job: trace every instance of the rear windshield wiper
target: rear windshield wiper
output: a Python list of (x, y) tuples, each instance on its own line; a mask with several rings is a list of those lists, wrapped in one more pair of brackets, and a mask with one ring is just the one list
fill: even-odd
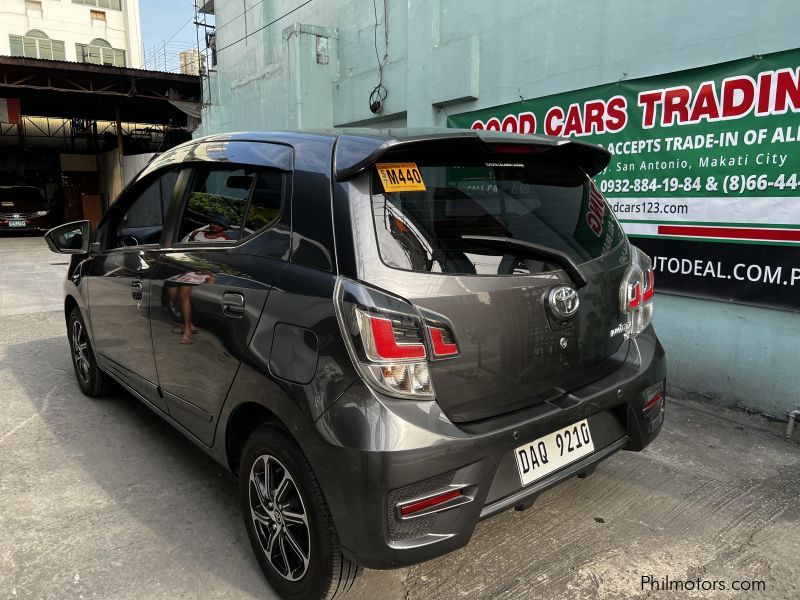
[(578, 288), (586, 286), (587, 280), (576, 263), (564, 252), (534, 243), (506, 237), (470, 235), (462, 235), (461, 239), (486, 248), (512, 249), (516, 251), (520, 251), (533, 258), (546, 258), (560, 265), (570, 276)]

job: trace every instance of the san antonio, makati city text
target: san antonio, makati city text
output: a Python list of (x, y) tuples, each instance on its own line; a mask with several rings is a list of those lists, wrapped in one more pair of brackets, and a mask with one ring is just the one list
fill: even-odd
[[(781, 126), (771, 129), (765, 128), (702, 134), (612, 142), (604, 145), (613, 156), (632, 155), (648, 153), (658, 153), (664, 150), (668, 152), (680, 152), (692, 150), (710, 150), (695, 157), (694, 164), (685, 158), (679, 158), (648, 160), (618, 160), (609, 168), (611, 172), (652, 171), (659, 171), (676, 169), (691, 170), (693, 166), (700, 168), (739, 167), (764, 167), (777, 168), (784, 167), (789, 160), (790, 154), (786, 152), (774, 151), (774, 145), (800, 142), (800, 126)], [(768, 144), (771, 151), (743, 152), (736, 154), (713, 154), (714, 149), (741, 146), (751, 146)]]

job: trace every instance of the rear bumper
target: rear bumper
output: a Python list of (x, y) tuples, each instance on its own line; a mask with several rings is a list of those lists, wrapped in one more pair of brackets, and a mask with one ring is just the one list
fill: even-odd
[[(433, 402), (416, 402), (390, 399), (377, 394), (358, 381), (317, 421), (315, 429), (303, 445), (322, 486), (338, 531), (344, 552), (354, 561), (369, 568), (394, 568), (427, 560), (466, 545), (478, 521), (515, 506), (528, 504), (543, 491), (572, 476), (589, 472), (601, 461), (620, 449), (641, 450), (658, 435), (663, 421), (664, 399), (645, 409), (644, 389), (666, 379), (666, 362), (663, 350), (651, 326), (635, 340), (620, 368), (612, 374), (552, 403), (544, 403), (515, 415), (516, 419), (506, 417), (474, 426), (455, 426)], [(512, 452), (516, 447), (583, 419), (588, 419), (596, 451), (523, 489)], [(401, 518), (396, 505), (450, 489), (463, 489), (472, 500), (459, 505), (413, 518)]]

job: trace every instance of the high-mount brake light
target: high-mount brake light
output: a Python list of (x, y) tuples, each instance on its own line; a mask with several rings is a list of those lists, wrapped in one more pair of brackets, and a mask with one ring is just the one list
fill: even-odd
[(632, 255), (631, 264), (623, 279), (620, 290), (620, 309), (626, 317), (625, 332), (626, 339), (635, 337), (648, 327), (652, 321), (654, 288), (654, 276), (651, 259), (637, 248), (632, 246)]
[(512, 154), (534, 154), (540, 152), (541, 148), (537, 146), (529, 144), (490, 144), (490, 149), (493, 153)]

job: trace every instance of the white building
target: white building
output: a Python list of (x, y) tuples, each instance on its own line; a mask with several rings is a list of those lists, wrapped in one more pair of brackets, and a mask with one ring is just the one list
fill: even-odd
[(0, 0), (0, 55), (60, 60), (142, 68), (142, 45), (140, 27), (139, 0)]
[(200, 73), (205, 71), (205, 57), (199, 53), (197, 49), (183, 50), (179, 54), (179, 58), (180, 66), (179, 70), (181, 74), (190, 75), (199, 75)]

